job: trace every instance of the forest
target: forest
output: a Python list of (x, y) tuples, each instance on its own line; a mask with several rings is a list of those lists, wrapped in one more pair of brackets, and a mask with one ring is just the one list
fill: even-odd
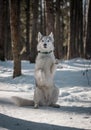
[(14, 60), (14, 69), (16, 69), (19, 76), (21, 73), (21, 60), (29, 60), (31, 64), (32, 63), (35, 63), (35, 59), (37, 54), (36, 45), (37, 47), (37, 40), (38, 32), (40, 32), (44, 35), (48, 35), (52, 32), (53, 32), (55, 41), (54, 40), (55, 50), (55, 55), (57, 59), (70, 59), (78, 57), (89, 59), (91, 58), (91, 42), (90, 44), (91, 38), (91, 0), (0, 0), (0, 59), (1, 61), (10, 60)]
[[(0, 130), (91, 130), (91, 0), (0, 0)], [(42, 36), (50, 36), (48, 40), (53, 42), (45, 41), (50, 48), (43, 48), (45, 43), (42, 43), (42, 47), (38, 48), (38, 42), (43, 40)], [(53, 47), (50, 47), (50, 42)], [(54, 41), (54, 47), (52, 44)]]

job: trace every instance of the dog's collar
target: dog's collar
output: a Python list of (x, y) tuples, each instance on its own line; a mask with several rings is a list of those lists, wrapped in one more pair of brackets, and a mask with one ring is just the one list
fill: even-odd
[(54, 52), (52, 50), (48, 52), (44, 52), (38, 51), (38, 53), (47, 54), (51, 54), (49, 53)]

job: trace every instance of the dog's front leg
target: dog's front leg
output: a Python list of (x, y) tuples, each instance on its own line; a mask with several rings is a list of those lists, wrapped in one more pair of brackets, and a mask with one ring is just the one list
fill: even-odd
[(39, 106), (40, 99), (39, 90), (37, 87), (37, 85), (34, 92), (34, 108), (38, 108)]
[(45, 82), (45, 75), (43, 70), (41, 69), (39, 69), (35, 71), (35, 75), (36, 83), (39, 88), (43, 86), (44, 86)]
[(50, 68), (50, 71), (53, 76), (54, 76), (56, 68), (56, 64), (54, 63), (53, 63)]

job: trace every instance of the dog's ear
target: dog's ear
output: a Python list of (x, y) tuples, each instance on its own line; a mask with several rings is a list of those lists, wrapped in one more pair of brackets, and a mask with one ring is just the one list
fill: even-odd
[(52, 40), (54, 43), (54, 37), (52, 31), (49, 35), (49, 38), (50, 36)]
[(39, 31), (38, 34), (38, 43), (42, 37), (43, 37), (41, 33)]

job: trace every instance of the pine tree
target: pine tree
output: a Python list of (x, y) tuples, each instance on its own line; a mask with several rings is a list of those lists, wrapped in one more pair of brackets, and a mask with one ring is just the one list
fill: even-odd
[(8, 1), (10, 2), (10, 17), (11, 29), (11, 33), (12, 47), (13, 57), (14, 63), (14, 67), (13, 78), (14, 78), (21, 75), (21, 64), (20, 53), (20, 49), (19, 51), (20, 47), (19, 49), (20, 45), (19, 47), (20, 43), (20, 36), (19, 32), (18, 28), (19, 30), (18, 24), (19, 26), (18, 22), (19, 20), (18, 19), (19, 17), (18, 16), (19, 12), (17, 11), (18, 9), (18, 2), (20, 1), (16, 0), (12, 0)]
[(83, 55), (83, 11), (82, 4), (82, 0), (71, 0), (70, 3), (70, 56), (68, 57), (72, 58), (77, 57)]
[(30, 57), (30, 62), (34, 63), (35, 61), (35, 60), (37, 53), (37, 48), (36, 50), (37, 46), (37, 42), (38, 28), (38, 8), (39, 0), (35, 1), (37, 0), (33, 0), (32, 3), (32, 11), (33, 15), (32, 26), (32, 30), (31, 43), (31, 48), (30, 52), (31, 50)]
[(0, 59), (1, 61), (5, 61), (5, 13), (4, 15), (5, 8), (4, 6), (5, 2), (4, 4), (5, 1), (4, 0), (0, 0)]
[(91, 58), (91, 0), (89, 2), (88, 16), (87, 30), (87, 34), (86, 43), (86, 56), (87, 58)]

